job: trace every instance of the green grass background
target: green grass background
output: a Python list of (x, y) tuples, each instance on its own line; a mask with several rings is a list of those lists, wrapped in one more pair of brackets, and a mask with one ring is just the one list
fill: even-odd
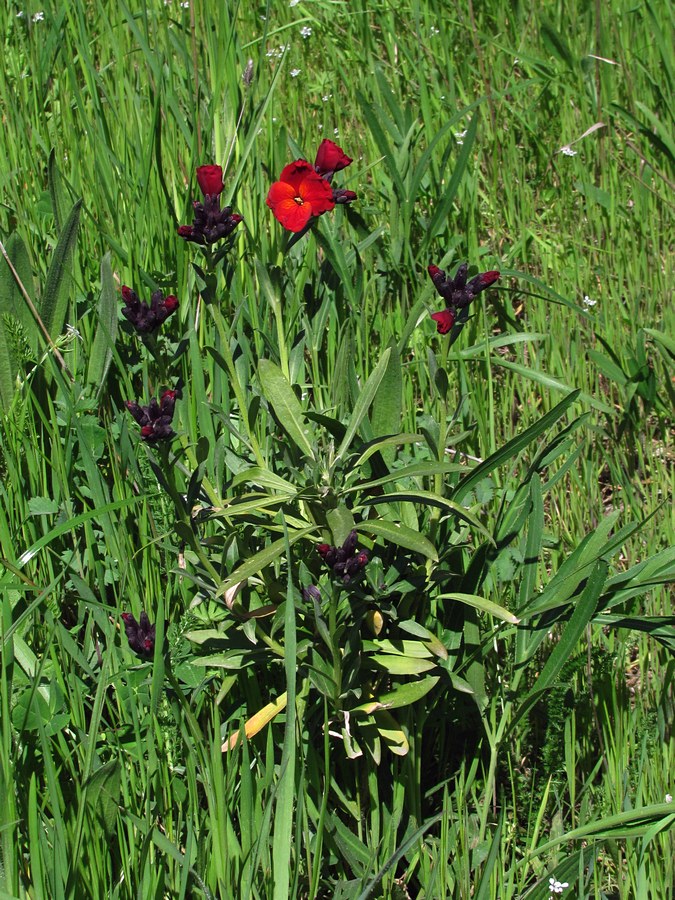
[[(671, 649), (638, 629), (589, 626), (549, 696), (546, 740), (525, 722), (491, 755), (477, 733), (474, 747), (453, 746), (451, 733), (423, 758), (424, 720), (410, 724), (411, 752), (378, 768), (344, 760), (330, 740), (315, 748), (300, 726), (294, 792), (287, 778), (289, 739), (283, 715), (233, 754), (221, 754), (222, 739), (270, 699), (250, 668), (223, 672), (188, 699), (157, 666), (139, 666), (117, 635), (120, 611), (148, 609), (160, 628), (181, 622), (201, 584), (185, 576), (172, 533), (175, 512), (138, 443), (122, 401), (156, 394), (167, 382), (152, 360), (120, 342), (102, 391), (89, 377), (101, 292), (125, 283), (146, 294), (158, 286), (180, 297), (173, 371), (186, 383), (175, 421), (183, 453), (175, 491), (184, 491), (203, 436), (211, 449), (204, 470), (214, 498), (223, 499), (243, 444), (225, 424), (241, 427), (232, 369), (247, 392), (262, 356), (273, 359), (319, 410), (347, 421), (355, 395), (393, 339), (407, 338), (402, 356), (402, 432), (416, 432), (425, 413), (443, 419), (468, 458), (485, 459), (580, 388), (573, 458), (546, 494), (543, 548), (536, 579), (544, 586), (587, 534), (616, 512), (616, 527), (646, 520), (623, 540), (610, 566), (615, 574), (672, 547), (673, 252), (673, 12), (667, 2), (547, 3), (336, 2), (112, 4), (76, 1), (27, 8), (11, 2), (0, 10), (3, 62), (0, 68), (0, 238), (18, 233), (28, 249), (31, 295), (44, 298), (51, 260), (71, 204), (83, 198), (64, 321), (78, 330), (53, 335), (76, 382), (67, 386), (51, 351), (39, 350), (2, 426), (0, 525), (3, 640), (0, 856), (2, 896), (443, 897), (549, 897), (548, 878), (554, 874), (579, 896), (672, 897), (673, 817), (662, 803), (673, 790), (673, 662)], [(292, 246), (264, 202), (269, 185), (292, 158), (313, 158), (322, 137), (334, 138), (355, 161), (336, 178), (359, 195), (358, 203), (323, 217), (315, 233)], [(197, 164), (223, 164), (227, 198), (243, 217), (217, 291), (218, 320), (199, 302), (198, 250), (176, 238), (176, 225), (190, 222)], [(430, 262), (452, 271), (465, 258), (479, 270), (501, 269), (499, 287), (483, 295), (459, 340), (449, 350), (426, 313), (441, 307), (425, 268)], [(515, 553), (502, 559), (491, 580), (492, 598), (505, 607), (516, 602), (525, 561)], [(637, 618), (672, 615), (671, 598), (656, 577), (622, 611)], [(485, 662), (494, 726), (512, 701), (497, 649)], [(511, 502), (526, 463), (521, 459), (493, 473), (496, 495)], [(273, 468), (281, 447), (263, 416), (254, 423), (263, 463)], [(451, 383), (443, 402), (433, 375), (436, 365), (446, 368)], [(496, 530), (501, 510), (486, 497), (480, 514)], [(213, 553), (229, 563), (227, 540), (213, 533)], [(205, 349), (233, 352), (230, 370)], [(570, 712), (569, 693), (589, 701)], [(251, 84), (241, 77), (252, 60)]]

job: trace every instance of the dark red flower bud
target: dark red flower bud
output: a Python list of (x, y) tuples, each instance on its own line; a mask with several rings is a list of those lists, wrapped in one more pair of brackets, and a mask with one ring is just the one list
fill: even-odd
[(131, 649), (139, 656), (146, 659), (151, 658), (154, 652), (155, 636), (155, 625), (150, 623), (146, 612), (142, 611), (140, 615), (140, 622), (136, 621), (135, 617), (129, 613), (122, 613), (122, 618), (124, 623), (126, 635)]
[(317, 546), (317, 552), (324, 558), (330, 550), (331, 546), (326, 543), (322, 543)]
[(193, 231), (193, 227), (188, 225), (180, 225), (177, 230), (178, 235), (188, 240), (192, 239)]
[(500, 272), (492, 270), (478, 275), (471, 280), (468, 286), (472, 291), (475, 294), (490, 286), (500, 278)]
[(352, 191), (344, 189), (337, 189), (333, 191), (333, 201), (334, 203), (343, 205), (352, 202), (357, 199), (357, 194)]
[(316, 157), (314, 166), (316, 173), (330, 180), (334, 173), (343, 169), (350, 165), (353, 160), (347, 156), (339, 146), (334, 142), (328, 139), (324, 139), (319, 146)]
[(318, 588), (314, 585), (310, 585), (302, 589), (303, 600), (308, 603), (314, 600), (320, 602), (321, 598), (321, 594)]
[(211, 196), (220, 195), (224, 189), (222, 177), (222, 167), (218, 165), (205, 165), (197, 168), (196, 173), (199, 186), (202, 192), (205, 196), (209, 195)]
[(454, 313), (449, 309), (445, 309), (438, 312), (431, 314), (431, 318), (437, 323), (437, 331), (441, 334), (447, 334), (453, 327), (455, 319)]

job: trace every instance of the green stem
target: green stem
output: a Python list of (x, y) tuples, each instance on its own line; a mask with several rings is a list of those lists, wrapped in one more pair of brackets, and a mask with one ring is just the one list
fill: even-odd
[(339, 596), (337, 587), (333, 587), (329, 608), (329, 633), (331, 637), (331, 649), (333, 664), (333, 678), (335, 685), (335, 700), (336, 706), (339, 706), (339, 700), (341, 693), (341, 656), (336, 637), (337, 629), (337, 608)]

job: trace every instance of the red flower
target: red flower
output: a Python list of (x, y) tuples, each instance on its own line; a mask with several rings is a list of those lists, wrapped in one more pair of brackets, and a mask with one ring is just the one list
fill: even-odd
[(224, 189), (222, 177), (222, 167), (218, 165), (205, 165), (197, 168), (196, 173), (199, 186), (204, 195), (220, 195)]
[(269, 190), (266, 202), (279, 222), (288, 230), (295, 232), (301, 232), (313, 216), (317, 216), (334, 208), (333, 192), (329, 182), (315, 171), (311, 164), (304, 160), (297, 160), (284, 168), (278, 181), (272, 184)]
[(449, 309), (445, 309), (431, 314), (431, 318), (436, 321), (438, 334), (447, 334), (453, 327), (455, 319), (454, 313)]
[(324, 139), (321, 143), (317, 152), (314, 167), (315, 171), (320, 175), (330, 180), (334, 173), (343, 169), (350, 165), (352, 161), (337, 144), (328, 139)]

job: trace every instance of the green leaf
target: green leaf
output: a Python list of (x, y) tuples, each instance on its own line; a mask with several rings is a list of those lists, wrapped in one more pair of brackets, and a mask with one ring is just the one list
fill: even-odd
[(508, 442), (474, 469), (464, 478), (460, 482), (451, 496), (457, 503), (484, 478), (490, 473), (516, 455), (558, 421), (578, 398), (581, 391), (575, 390), (525, 431)]
[(117, 302), (110, 258), (110, 253), (106, 253), (101, 262), (101, 291), (96, 311), (97, 325), (93, 342), (90, 350), (87, 374), (87, 380), (89, 384), (98, 385), (98, 396), (102, 391), (113, 354), (118, 330)]
[[(0, 411), (7, 411), (12, 403), (16, 389), (16, 380), (22, 361), (17, 339), (24, 339), (31, 353), (36, 353), (38, 342), (38, 330), (36, 322), (4, 257), (0, 255)], [(30, 295), (32, 291), (32, 272), (27, 249), (21, 237), (13, 232), (6, 241), (5, 250), (22, 284)]]
[(53, 341), (61, 332), (66, 319), (71, 285), (70, 280), (73, 253), (77, 238), (82, 201), (78, 200), (73, 206), (61, 232), (53, 253), (42, 297), (37, 309), (47, 330)]
[(362, 389), (356, 402), (345, 436), (335, 457), (335, 463), (344, 455), (351, 445), (352, 441), (376, 394), (379, 386), (386, 372), (391, 354), (391, 348), (387, 348)]
[[(277, 559), (283, 555), (287, 545), (286, 538), (281, 538), (271, 544), (249, 558), (232, 572), (218, 587), (216, 596), (221, 596), (233, 585), (259, 573)], [(316, 529), (312, 526), (304, 528), (289, 536), (287, 544), (291, 545)]]
[(326, 513), (326, 520), (331, 532), (334, 546), (338, 547), (342, 545), (351, 531), (354, 529), (355, 522), (352, 512), (346, 506), (340, 505), (333, 509), (329, 509)]
[(368, 657), (368, 662), (378, 668), (385, 670), (391, 675), (397, 676), (406, 675), (416, 675), (421, 674), (437, 667), (437, 662), (434, 660), (416, 658), (390, 654), (374, 654)]
[(301, 406), (290, 384), (277, 365), (269, 360), (264, 359), (259, 362), (258, 374), (263, 394), (272, 407), (279, 423), (300, 451), (306, 456), (314, 459), (314, 450), (312, 444), (314, 437), (310, 428), (303, 422), (304, 414)]
[(477, 595), (453, 592), (439, 595), (439, 599), (445, 599), (456, 600), (481, 611), (510, 624), (517, 625), (520, 620), (512, 613), (495, 603)]
[(121, 790), (121, 768), (119, 760), (113, 759), (96, 770), (85, 783), (87, 789), (86, 798), (87, 803), (95, 812), (107, 835), (112, 835), (115, 831), (119, 810), (119, 805)]
[(406, 707), (416, 702), (427, 694), (440, 680), (440, 676), (427, 676), (419, 680), (410, 682), (399, 685), (391, 691), (385, 693), (374, 699), (354, 708), (352, 712), (364, 712), (369, 714), (379, 710)]
[[(401, 359), (393, 339), (389, 346), (390, 354), (386, 370), (374, 397), (371, 418), (371, 426), (374, 438), (397, 435), (400, 430), (402, 415), (402, 384)], [(385, 463), (390, 467), (395, 457), (395, 447), (391, 445), (380, 451)]]
[(383, 520), (368, 520), (355, 526), (357, 531), (381, 537), (411, 551), (419, 553), (432, 561), (438, 562), (438, 555), (436, 550), (429, 540), (408, 526)]
[(599, 560), (596, 564), (561, 636), (547, 660), (534, 685), (519, 707), (509, 725), (508, 732), (512, 732), (516, 724), (534, 705), (543, 693), (551, 687), (564, 665), (572, 655), (578, 642), (586, 627), (593, 617), (597, 607), (597, 603), (607, 578), (608, 566), (604, 560)]
[(55, 150), (52, 148), (49, 155), (48, 166), (48, 184), (52, 210), (54, 217), (56, 230), (59, 234), (62, 231), (68, 212), (71, 207), (71, 201), (68, 195), (63, 179), (62, 175), (56, 164)]
[(356, 509), (390, 503), (404, 502), (415, 503), (441, 509), (450, 515), (458, 518), (477, 530), (491, 543), (495, 543), (489, 531), (473, 516), (462, 506), (432, 492), (419, 490), (414, 492), (408, 491), (397, 491), (376, 497), (367, 497)]

